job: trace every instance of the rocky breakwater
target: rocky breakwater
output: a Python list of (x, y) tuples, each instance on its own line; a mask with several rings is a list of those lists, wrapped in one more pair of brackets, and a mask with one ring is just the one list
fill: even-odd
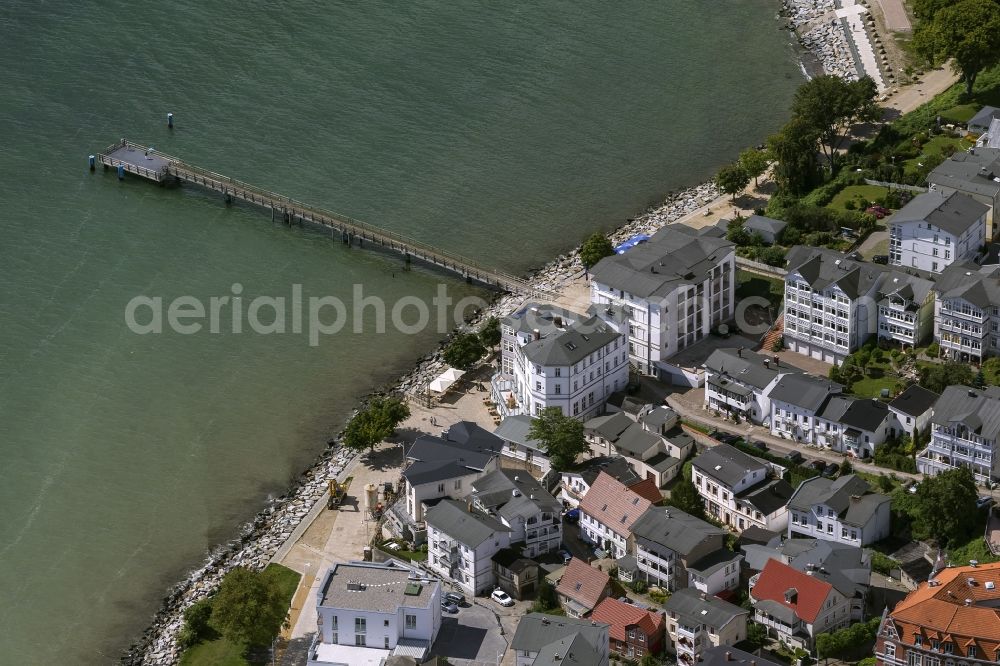
[(839, 5), (833, 0), (783, 0), (783, 15), (788, 19), (791, 29), (796, 33), (801, 44), (807, 50), (817, 59), (824, 73), (836, 75), (851, 80), (858, 79), (858, 68), (848, 41), (850, 38), (842, 20), (836, 17), (835, 12)]

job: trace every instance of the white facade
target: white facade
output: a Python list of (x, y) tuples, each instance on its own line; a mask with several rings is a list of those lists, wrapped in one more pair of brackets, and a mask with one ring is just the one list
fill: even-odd
[(918, 454), (917, 461), (918, 470), (923, 474), (934, 476), (942, 472), (959, 467), (966, 467), (971, 470), (977, 483), (983, 484), (1000, 477), (997, 468), (996, 439), (985, 439), (960, 423), (949, 426), (932, 424), (931, 440), (928, 446)]
[(986, 241), (986, 213), (959, 235), (955, 235), (926, 222), (889, 223), (890, 244), (889, 253), (891, 264), (935, 273), (939, 273), (953, 262), (974, 259)]
[(935, 338), (939, 343), (941, 350), (941, 356), (959, 361), (980, 363), (986, 354), (1000, 351), (1000, 320), (997, 316), (997, 307), (980, 308), (961, 298), (945, 298), (939, 297), (935, 304)]
[(439, 575), (456, 583), (467, 593), (474, 596), (488, 592), (495, 588), (496, 581), (491, 559), (499, 550), (510, 545), (510, 532), (498, 530), (480, 544), (473, 546), (463, 543), (462, 535), (449, 535), (428, 523), (428, 554), (427, 565)]
[(798, 272), (790, 271), (785, 278), (785, 308), (784, 333), (786, 345), (792, 350), (828, 363), (839, 364), (849, 354), (861, 346), (874, 331), (877, 324), (877, 307), (874, 300), (875, 282), (863, 297), (853, 298), (836, 285), (814, 291)]
[(499, 469), (499, 457), (494, 457), (486, 468), (481, 471), (472, 471), (468, 474), (452, 478), (437, 480), (427, 483), (412, 485), (406, 480), (404, 490), (406, 497), (407, 512), (414, 521), (421, 523), (424, 519), (424, 502), (441, 498), (461, 499), (470, 493), (474, 482), (489, 473)]
[[(796, 615), (790, 623), (770, 613), (758, 603), (754, 602), (754, 621), (768, 629), (768, 634), (789, 645), (812, 651), (816, 635), (836, 631), (852, 624), (851, 615), (852, 611), (850, 602), (846, 597), (831, 586), (828, 594), (823, 601), (819, 612), (812, 623)], [(753, 590), (762, 573), (751, 576), (750, 585), (751, 600), (754, 601)]]
[(703, 468), (696, 465), (692, 470), (692, 480), (705, 505), (709, 515), (740, 531), (752, 526), (756, 526), (772, 531), (784, 531), (787, 525), (787, 509), (782, 507), (766, 515), (744, 499), (737, 496), (768, 479), (768, 467), (762, 463), (746, 472), (736, 483), (728, 484), (720, 479), (712, 476)]
[(584, 511), (580, 513), (580, 535), (581, 539), (599, 548), (606, 550), (612, 558), (617, 559), (625, 556), (628, 551), (628, 538), (624, 535), (620, 534), (593, 516), (589, 515)]
[(708, 595), (716, 595), (729, 590), (734, 590), (739, 586), (740, 572), (740, 564), (743, 558), (741, 554), (735, 554), (732, 560), (712, 569), (707, 574), (688, 569), (688, 587), (696, 589)]
[(675, 582), (675, 576), (676, 570), (679, 566), (678, 559), (675, 552), (668, 548), (660, 546), (653, 548), (637, 542), (635, 546), (635, 553), (638, 569), (644, 576), (640, 576), (640, 580), (646, 580), (671, 592), (678, 588)]

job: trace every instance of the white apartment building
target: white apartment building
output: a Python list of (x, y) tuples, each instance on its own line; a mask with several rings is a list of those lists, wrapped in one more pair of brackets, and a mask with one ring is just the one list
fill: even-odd
[(561, 517), (562, 505), (534, 478), (525, 472), (503, 469), (491, 473), (473, 482), (471, 499), (474, 509), (496, 518), (510, 530), (510, 543), (523, 543), (522, 555), (531, 558), (558, 550), (562, 540)]
[(734, 415), (758, 424), (771, 422), (771, 407), (770, 392), (781, 376), (791, 373), (803, 373), (801, 369), (782, 362), (777, 356), (771, 357), (740, 348), (722, 348), (714, 350), (704, 364), (706, 373), (705, 386), (705, 405), (708, 409)]
[(989, 207), (960, 192), (944, 193), (940, 191), (930, 191), (918, 195), (888, 220), (889, 236), (889, 258), (892, 265), (939, 273), (952, 263), (973, 260), (978, 256), (986, 241), (986, 219)]
[(475, 596), (491, 590), (495, 587), (496, 580), (491, 559), (500, 550), (510, 545), (510, 529), (494, 518), (471, 511), (465, 503), (444, 498), (426, 512), (429, 548), (427, 564), (437, 574), (456, 583), (468, 594)]
[(902, 345), (917, 346), (923, 344), (932, 336), (934, 328), (934, 282), (896, 270), (885, 271), (879, 290), (878, 313), (878, 335), (880, 339), (894, 340)]
[(782, 532), (787, 526), (787, 503), (794, 489), (784, 480), (770, 478), (770, 467), (766, 462), (752, 457), (731, 446), (721, 444), (712, 447), (693, 459), (692, 480), (706, 507), (708, 514), (739, 531), (755, 526), (771, 531)]
[(638, 476), (631, 464), (621, 456), (600, 456), (587, 460), (574, 470), (568, 470), (561, 473), (558, 498), (565, 506), (574, 509), (579, 507), (580, 503), (601, 473), (605, 473), (620, 482), (627, 487), (642, 481), (642, 477)]
[(1000, 147), (975, 147), (968, 150), (956, 152), (930, 172), (927, 177), (927, 182), (930, 189), (947, 195), (957, 191), (962, 193), (989, 207), (990, 211), (987, 215), (987, 239), (992, 240), (996, 233), (993, 217), (993, 213), (1000, 204)]
[(914, 438), (916, 432), (922, 433), (929, 427), (934, 405), (940, 396), (933, 392), (918, 385), (914, 384), (893, 399), (887, 406), (895, 419), (893, 435), (905, 433)]
[(731, 603), (692, 588), (686, 588), (677, 591), (663, 604), (667, 622), (668, 650), (676, 655), (679, 666), (696, 666), (700, 661), (703, 652), (714, 647), (735, 645), (747, 637), (747, 620), (750, 612)]
[(542, 478), (548, 474), (551, 468), (551, 462), (541, 442), (530, 438), (530, 430), (533, 417), (528, 414), (507, 416), (492, 433), (503, 440), (502, 456), (506, 465), (513, 468), (524, 469), (537, 478)]
[(878, 328), (878, 288), (884, 275), (880, 266), (850, 259), (843, 254), (822, 248), (797, 246), (788, 252), (788, 272), (785, 279), (784, 343), (792, 350), (832, 364), (840, 364), (846, 356), (861, 346)]
[(377, 663), (398, 651), (421, 660), (428, 656), (441, 625), (441, 583), (417, 570), (393, 563), (348, 562), (335, 564), (327, 572), (316, 594), (317, 632), (308, 654), (308, 666), (343, 664)]
[(930, 444), (917, 455), (917, 465), (920, 472), (932, 476), (953, 468), (964, 467), (971, 470), (977, 482), (984, 484), (1000, 478), (1000, 462), (996, 450), (998, 434), (1000, 434), (1000, 387), (990, 387), (982, 391), (965, 386), (949, 386), (936, 402), (931, 420), (932, 427)]
[(834, 479), (816, 477), (802, 481), (789, 501), (789, 514), (788, 537), (808, 537), (833, 541), (852, 546), (866, 546), (888, 537), (891, 532), (891, 497), (873, 492), (865, 480), (853, 474)]
[(602, 622), (536, 613), (530, 613), (520, 618), (510, 645), (515, 654), (516, 666), (564, 664), (572, 663), (567, 655), (573, 654), (572, 661), (590, 666), (608, 666), (610, 646), (610, 625)]
[(565, 415), (584, 420), (602, 412), (607, 399), (611, 394), (624, 389), (628, 383), (628, 331), (620, 332), (596, 316), (586, 316), (545, 305), (527, 306), (503, 320), (501, 328), (501, 371), (491, 381), (492, 396), (502, 416), (522, 414), (536, 415), (546, 408), (559, 407)]
[[(609, 557), (616, 559), (623, 557), (631, 550), (631, 527), (649, 507), (653, 505), (652, 498), (646, 497), (630, 488), (602, 471), (598, 476), (580, 503), (580, 538), (609, 553)], [(659, 502), (660, 497), (654, 486), (655, 498)]]
[(688, 586), (689, 582), (688, 566), (707, 559), (719, 552), (733, 553), (725, 550), (724, 543), (726, 531), (690, 515), (674, 507), (651, 507), (634, 522), (631, 529), (634, 539), (634, 549), (639, 579), (659, 586), (672, 592)]
[(679, 427), (678, 415), (668, 408), (661, 406), (644, 413), (634, 422), (624, 411), (594, 418), (585, 423), (585, 437), (591, 448), (591, 452), (602, 455), (610, 452), (625, 457), (641, 477), (652, 479), (657, 487), (663, 487), (680, 473), (683, 462), (694, 447), (694, 439)]
[(706, 337), (712, 328), (733, 318), (735, 305), (735, 261), (734, 244), (721, 238), (698, 234), (697, 230), (677, 224), (664, 227), (649, 240), (618, 255), (604, 258), (592, 268), (591, 311), (628, 336), (629, 357), (640, 373), (686, 382), (675, 368), (663, 363), (676, 353)]
[(1000, 353), (1000, 266), (994, 265), (980, 267), (973, 263), (955, 264), (941, 274), (936, 284), (937, 297), (935, 307), (935, 339), (939, 342), (942, 356), (962, 362), (980, 363), (986, 355)]
[(765, 627), (770, 635), (791, 646), (812, 650), (816, 636), (823, 633), (836, 631), (851, 624), (851, 601), (830, 583), (819, 578), (797, 570), (777, 559), (770, 559), (761, 572), (751, 577), (749, 586), (751, 602), (754, 608), (754, 620)]

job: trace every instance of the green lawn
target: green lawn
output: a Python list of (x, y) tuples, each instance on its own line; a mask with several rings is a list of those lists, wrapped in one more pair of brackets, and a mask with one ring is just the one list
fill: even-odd
[(915, 173), (922, 167), (918, 166), (934, 156), (941, 154), (942, 150), (949, 146), (953, 146), (956, 151), (961, 151), (971, 145), (962, 138), (955, 138), (943, 135), (939, 135), (932, 138), (923, 145), (921, 154), (915, 158), (907, 160), (903, 163), (905, 172), (910, 173)]
[(982, 534), (978, 534), (972, 538), (969, 542), (958, 547), (948, 548), (948, 555), (951, 561), (958, 565), (963, 565), (968, 563), (968, 561), (974, 559), (981, 563), (987, 563), (996, 562), (1000, 559), (992, 554), (988, 548)]
[[(218, 634), (216, 638), (202, 642), (186, 650), (183, 654), (180, 662), (181, 666), (248, 666), (252, 663), (244, 657), (244, 646), (234, 644)], [(285, 608), (289, 607), (301, 577), (298, 573), (281, 565), (269, 564), (262, 574), (275, 583), (280, 591), (282, 602)]]
[(769, 278), (737, 269), (737, 282), (735, 294), (737, 301), (754, 296), (766, 298), (774, 308), (780, 307), (784, 294), (784, 281), (774, 278)]
[(888, 188), (879, 186), (869, 185), (851, 185), (846, 187), (834, 196), (827, 207), (842, 210), (847, 210), (845, 205), (847, 201), (863, 198), (867, 201), (871, 201), (883, 198), (888, 192)]
[(855, 396), (861, 398), (877, 398), (881, 397), (881, 389), (889, 389), (891, 397), (894, 388), (898, 380), (894, 375), (889, 374), (879, 377), (867, 377), (861, 380), (854, 382), (851, 388), (851, 393)]
[(978, 102), (971, 102), (954, 106), (941, 112), (942, 120), (954, 123), (965, 124), (986, 104)]

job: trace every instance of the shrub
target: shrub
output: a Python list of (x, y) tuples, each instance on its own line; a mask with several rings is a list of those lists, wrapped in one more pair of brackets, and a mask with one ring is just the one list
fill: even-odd
[(784, 350), (784, 345), (783, 336), (779, 336), (774, 342), (772, 346), (772, 351), (777, 352)]
[(926, 349), (926, 354), (933, 358), (937, 358), (940, 353), (940, 348), (938, 342), (932, 342)]
[(855, 210), (857, 207), (857, 203), (852, 199), (848, 199), (844, 204), (845, 209), (850, 210)]

